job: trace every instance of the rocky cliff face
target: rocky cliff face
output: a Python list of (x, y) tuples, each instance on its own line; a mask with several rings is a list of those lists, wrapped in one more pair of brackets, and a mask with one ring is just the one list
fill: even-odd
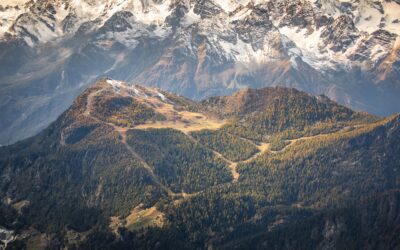
[(400, 23), (399, 18), (400, 4), (395, 1), (344, 1), (323, 0), (314, 2), (303, 0), (290, 1), (210, 0), (119, 1), (115, 0), (89, 1), (41, 0), (15, 4), (8, 3), (0, 8), (0, 46), (2, 53), (0, 57), (1, 114), (2, 118), (0, 144), (9, 143), (31, 135), (43, 128), (66, 108), (88, 83), (101, 76), (108, 76), (130, 82), (159, 87), (196, 99), (217, 95), (228, 94), (244, 87), (285, 86), (295, 87), (313, 94), (324, 94), (345, 105), (383, 115), (391, 114), (398, 111), (399, 79)]

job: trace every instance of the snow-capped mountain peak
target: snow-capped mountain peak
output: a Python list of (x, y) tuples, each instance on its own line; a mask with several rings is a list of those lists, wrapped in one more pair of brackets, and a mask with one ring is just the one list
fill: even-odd
[[(261, 87), (275, 85), (291, 86), (315, 94), (324, 94), (334, 100), (352, 107), (380, 114), (387, 111), (387, 103), (397, 103), (389, 107), (399, 106), (398, 97), (400, 93), (400, 37), (400, 2), (396, 0), (237, 0), (37, 0), (22, 1), (2, 1), (0, 9), (0, 44), (7, 52), (0, 59), (7, 67), (0, 68), (0, 83), (31, 86), (42, 85), (49, 101), (58, 94), (74, 93), (98, 77), (107, 76), (133, 83), (157, 87), (198, 99), (214, 95), (224, 95), (245, 87)], [(4, 103), (9, 104), (9, 95), (5, 92)], [(26, 105), (35, 112), (36, 105)], [(57, 105), (57, 111), (63, 110)]]

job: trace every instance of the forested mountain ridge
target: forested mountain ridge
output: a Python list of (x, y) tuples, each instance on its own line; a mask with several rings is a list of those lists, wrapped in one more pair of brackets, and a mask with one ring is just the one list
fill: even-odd
[(301, 130), (319, 123), (326, 124), (353, 122), (365, 120), (375, 120), (374, 116), (369, 115), (365, 113), (355, 112), (350, 109), (335, 103), (325, 96), (319, 96), (313, 97), (306, 93), (294, 89), (279, 87), (255, 89), (248, 89), (237, 92), (231, 96), (221, 97), (214, 97), (201, 102), (202, 106), (208, 111), (214, 112), (218, 114), (222, 117), (226, 117), (236, 120), (232, 123), (224, 128), (234, 133), (239, 133), (255, 139), (261, 139), (259, 135), (269, 135), (291, 129)]
[[(364, 207), (349, 206), (365, 198), (399, 188), (400, 182), (400, 115), (382, 119), (340, 106), (325, 97), (314, 97), (294, 89), (282, 88), (248, 89), (227, 97), (219, 97), (197, 102), (157, 89), (133, 85), (104, 78), (82, 93), (60, 118), (39, 135), (13, 145), (0, 148), (0, 184), (1, 209), (0, 226), (12, 232), (17, 238), (8, 243), (9, 247), (73, 248), (86, 249), (150, 249), (187, 249), (224, 248), (246, 246), (248, 240), (255, 238), (254, 245), (262, 248), (264, 243), (277, 249), (285, 248), (270, 240), (273, 235), (290, 235), (288, 246), (302, 243), (308, 231), (301, 232), (303, 224), (320, 229), (328, 210), (335, 214), (347, 209), (363, 212)], [(394, 248), (398, 247), (392, 225), (378, 223), (380, 237), (389, 237)], [(329, 237), (329, 246), (337, 247), (356, 238)], [(310, 244), (310, 249), (325, 245), (323, 236), (317, 235)], [(352, 216), (343, 223), (354, 222), (355, 227), (366, 221)], [(355, 248), (369, 243), (364, 233), (358, 240)], [(382, 200), (390, 199), (383, 194)]]

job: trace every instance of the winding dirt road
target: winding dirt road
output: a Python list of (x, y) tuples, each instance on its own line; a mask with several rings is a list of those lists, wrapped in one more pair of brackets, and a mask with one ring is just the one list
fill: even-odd
[(104, 124), (109, 126), (113, 128), (118, 133), (120, 137), (120, 141), (131, 155), (140, 162), (142, 166), (146, 169), (155, 183), (162, 189), (172, 198), (184, 198), (189, 196), (185, 193), (176, 193), (163, 184), (158, 177), (154, 172), (153, 168), (127, 143), (127, 133), (130, 129), (118, 126), (112, 123), (106, 122), (101, 120), (97, 118), (92, 115), (93, 105), (93, 99), (103, 91), (103, 89), (94, 92), (89, 94), (87, 98), (86, 108), (83, 114), (85, 116), (96, 121), (96, 122)]
[[(83, 115), (98, 122), (112, 127), (120, 136), (120, 140), (130, 154), (140, 162), (143, 167), (148, 171), (154, 182), (172, 198), (177, 199), (183, 199), (191, 197), (196, 194), (179, 193), (175, 193), (161, 182), (159, 178), (154, 172), (154, 168), (147, 163), (127, 142), (127, 132), (132, 129), (118, 126), (114, 124), (100, 120), (92, 115), (93, 103), (94, 98), (101, 93), (104, 89), (99, 90), (89, 94), (87, 98), (86, 108)], [(237, 166), (242, 163), (248, 163), (267, 153), (279, 154), (285, 151), (298, 141), (309, 140), (321, 137), (329, 136), (331, 134), (319, 134), (319, 135), (303, 137), (285, 141), (289, 143), (283, 149), (276, 151), (271, 150), (271, 144), (254, 141), (247, 138), (239, 137), (239, 138), (252, 144), (258, 148), (259, 152), (247, 159), (236, 162), (230, 160), (221, 153), (201, 143), (190, 135), (190, 131), (185, 130), (181, 130), (191, 141), (204, 147), (211, 151), (217, 157), (227, 163), (233, 178), (232, 182), (238, 182), (240, 175), (237, 170)], [(341, 131), (350, 128), (348, 127), (344, 127)], [(152, 126), (146, 125), (150, 128)]]

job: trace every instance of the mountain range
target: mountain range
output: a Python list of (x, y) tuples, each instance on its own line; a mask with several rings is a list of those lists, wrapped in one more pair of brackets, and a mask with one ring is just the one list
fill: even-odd
[(400, 115), (382, 118), (342, 106), (323, 95), (314, 96), (288, 87), (245, 88), (231, 95), (215, 97), (197, 101), (156, 88), (130, 84), (104, 77), (81, 93), (59, 118), (36, 136), (0, 149), (0, 241), (9, 249), (244, 249), (399, 249), (400, 217)]
[(277, 0), (146, 0), (7, 0), (0, 3), (0, 144), (6, 145), (34, 135), (45, 128), (67, 109), (89, 84), (103, 77), (110, 77), (133, 84), (155, 87), (196, 100), (201, 100), (212, 96), (229, 95), (241, 89), (274, 86), (293, 87), (314, 95), (324, 95), (341, 104), (358, 111), (366, 111), (375, 115), (388, 116), (400, 111), (399, 57), (400, 53), (400, 4), (398, 0), (373, 1), (369, 0)]
[(52, 0), (1, 0), (0, 5), (0, 249), (308, 249), (400, 249), (400, 0)]

